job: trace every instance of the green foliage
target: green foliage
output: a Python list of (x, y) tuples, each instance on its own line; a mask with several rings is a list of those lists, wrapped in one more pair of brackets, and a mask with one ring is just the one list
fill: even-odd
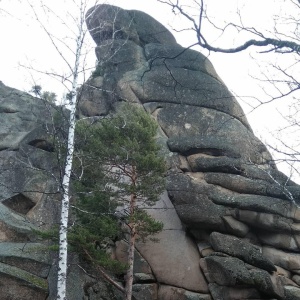
[[(114, 238), (118, 235), (119, 228), (117, 224), (117, 220), (114, 215), (116, 203), (110, 199), (109, 194), (105, 192), (92, 191), (87, 194), (83, 192), (78, 193), (78, 199), (76, 203), (76, 214), (80, 221), (80, 226), (83, 227), (90, 232), (90, 234), (95, 236), (96, 240), (101, 241), (107, 237)], [(77, 186), (77, 191), (83, 191), (87, 189), (86, 187), (82, 188)]]
[[(68, 239), (73, 251), (75, 251), (79, 254), (81, 258), (94, 264), (99, 265), (107, 269), (116, 273), (122, 273), (127, 266), (117, 261), (112, 259), (108, 253), (106, 253), (105, 249), (101, 248), (105, 240), (100, 240), (101, 237), (97, 233), (93, 234), (88, 226), (88, 228), (83, 225), (77, 225), (70, 231), (68, 235)], [(95, 223), (95, 230), (97, 227)]]
[[(85, 165), (98, 165), (97, 170), (88, 170), (90, 177), (97, 178), (100, 171), (103, 175), (102, 176), (110, 185), (114, 185), (119, 191), (118, 196), (124, 201), (125, 197), (133, 193), (139, 198), (150, 204), (154, 203), (163, 190), (164, 186), (164, 180), (163, 175), (165, 171), (165, 165), (164, 160), (159, 154), (160, 149), (156, 142), (157, 125), (146, 112), (135, 106), (127, 104), (123, 106), (118, 114), (114, 117), (110, 119), (105, 119), (98, 123), (91, 125), (87, 123), (82, 123), (77, 125), (77, 135), (79, 138), (79, 144), (84, 154)], [(129, 184), (130, 177), (129, 168), (134, 167), (137, 175), (137, 179), (135, 185)], [(114, 166), (114, 171), (109, 167)]]
[(129, 222), (132, 223), (136, 224), (137, 228), (138, 235), (138, 239), (141, 239), (142, 241), (146, 240), (144, 239), (150, 235), (151, 235), (155, 234), (159, 232), (163, 229), (163, 223), (157, 221), (150, 216), (145, 210), (139, 209), (135, 209), (135, 210), (134, 214), (130, 217)]
[[(118, 271), (124, 270), (124, 266), (110, 259), (103, 249), (101, 249), (101, 244), (107, 240), (112, 240), (121, 234), (115, 211), (122, 215), (122, 221), (128, 224), (134, 224), (137, 232), (137, 238), (143, 240), (148, 236), (156, 233), (162, 230), (163, 224), (155, 220), (144, 210), (139, 207), (147, 204), (154, 205), (164, 188), (164, 180), (165, 164), (163, 159), (159, 154), (160, 149), (156, 142), (157, 125), (145, 111), (133, 105), (124, 104), (116, 115), (93, 124), (85, 121), (78, 122), (76, 128), (76, 146), (73, 179), (73, 187), (78, 195), (75, 210), (77, 218), (76, 223), (69, 235), (69, 242), (83, 257), (111, 270)], [(134, 199), (134, 209), (130, 210), (131, 200)]]
[(55, 93), (47, 91), (46, 91), (42, 93), (41, 97), (42, 99), (51, 103), (55, 104), (55, 103), (57, 99), (57, 95)]
[(30, 92), (34, 94), (35, 96), (40, 98), (48, 102), (55, 104), (55, 103), (57, 99), (57, 95), (53, 92), (46, 91), (42, 92), (42, 87), (39, 85), (35, 85), (31, 88)]
[(102, 246), (107, 241), (111, 241), (117, 237), (120, 229), (118, 225), (118, 221), (114, 215), (116, 204), (115, 202), (111, 200), (108, 192), (98, 191), (96, 186), (95, 181), (89, 181), (88, 178), (83, 177), (84, 180), (75, 182), (73, 186), (77, 195), (77, 199), (74, 211), (76, 215), (76, 223), (69, 232), (68, 237), (69, 243), (72, 247), (73, 250), (80, 254), (82, 258), (95, 264), (98, 264), (116, 273), (124, 271), (125, 266), (114, 260), (107, 254)]
[(48, 240), (58, 241), (58, 237), (59, 229), (58, 227), (54, 227), (48, 230), (43, 231), (34, 229), (32, 229), (33, 233), (37, 235), (38, 236), (43, 239)]
[(32, 93), (37, 97), (41, 95), (41, 93), (42, 87), (39, 85), (36, 85), (32, 86), (32, 87), (30, 91)]

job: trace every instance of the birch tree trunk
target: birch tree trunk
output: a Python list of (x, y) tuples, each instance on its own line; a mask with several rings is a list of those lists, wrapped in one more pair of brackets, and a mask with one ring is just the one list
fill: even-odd
[(75, 119), (76, 109), (76, 103), (78, 72), (83, 42), (85, 34), (84, 27), (84, 12), (81, 10), (80, 22), (78, 28), (79, 30), (76, 43), (76, 53), (73, 74), (72, 89), (70, 94), (71, 96), (69, 105), (70, 109), (69, 126), (67, 146), (67, 153), (64, 173), (62, 185), (63, 192), (60, 223), (59, 240), (59, 263), (58, 268), (57, 291), (57, 299), (62, 300), (66, 300), (67, 260), (67, 253), (68, 247), (67, 240), (67, 236), (69, 213), (69, 204), (70, 196), (69, 198), (70, 177), (72, 169), (73, 158), (75, 137), (76, 117)]

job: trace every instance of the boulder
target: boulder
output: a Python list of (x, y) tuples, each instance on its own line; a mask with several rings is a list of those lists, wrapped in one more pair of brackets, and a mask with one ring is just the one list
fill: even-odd
[(239, 208), (236, 212), (235, 216), (239, 221), (239, 215), (244, 215), (243, 211), (248, 210), (258, 212), (263, 212), (272, 214), (276, 214), (280, 216), (298, 220), (299, 216), (299, 208), (295, 205), (289, 201), (281, 199), (264, 196), (249, 194), (239, 194), (228, 196), (224, 195), (223, 191), (219, 190), (214, 190), (214, 193), (211, 194), (211, 198), (216, 204)]
[(159, 287), (158, 294), (158, 300), (171, 300), (175, 299), (180, 300), (212, 300), (211, 296), (208, 294), (201, 294), (189, 291), (179, 288), (171, 286), (166, 285), (162, 285)]
[(38, 299), (43, 300), (47, 300), (48, 290), (48, 285), (47, 280), (34, 275), (31, 273), (23, 270), (16, 267), (0, 263), (0, 275), (1, 295), (1, 299), (6, 300), (10, 299), (23, 300)]
[(134, 284), (132, 288), (132, 293), (134, 298), (140, 300), (156, 300), (158, 299), (157, 294), (157, 288), (158, 290), (157, 284), (153, 284), (155, 283), (151, 284)]
[(300, 232), (300, 223), (295, 223), (293, 219), (289, 218), (285, 218), (277, 214), (271, 214), (254, 211), (246, 210), (239, 210), (236, 216), (239, 220), (248, 224), (251, 226), (264, 229), (269, 231), (278, 232), (286, 232), (290, 233), (295, 232)]
[(138, 44), (143, 46), (150, 43), (171, 44), (176, 44), (176, 41), (172, 34), (160, 23), (150, 16), (143, 12), (134, 10), (125, 10), (121, 8), (104, 4), (91, 7), (86, 14), (86, 22), (89, 30), (93, 38), (97, 45), (105, 43), (106, 40), (110, 39), (114, 36), (117, 39), (130, 40)]
[(104, 74), (116, 72), (116, 76), (121, 77), (125, 73), (129, 71), (134, 70), (141, 67), (147, 67), (146, 60), (144, 56), (143, 48), (139, 46), (132, 41), (116, 40), (108, 40), (109, 43), (107, 45), (103, 45), (96, 47), (96, 55), (99, 62), (97, 68)]
[(296, 273), (300, 275), (300, 254), (298, 253), (288, 252), (276, 249), (271, 247), (265, 246), (263, 247), (262, 248), (262, 252), (265, 257), (266, 257), (276, 265), (280, 266), (281, 267), (294, 273)]
[(228, 233), (235, 235), (239, 237), (244, 237), (250, 230), (249, 226), (237, 220), (231, 216), (224, 216), (223, 219), (226, 230)]
[(278, 233), (274, 233), (266, 231), (261, 230), (258, 235), (260, 241), (264, 244), (272, 246), (275, 248), (277, 248), (290, 251), (294, 251), (299, 252), (300, 246), (300, 234), (294, 234)]
[(299, 286), (300, 286), (300, 275), (294, 275), (292, 278), (293, 281)]
[(246, 194), (252, 194), (265, 196), (289, 200), (287, 206), (293, 205), (293, 198), (296, 202), (300, 201), (297, 197), (298, 193), (297, 189), (293, 187), (287, 187), (283, 188), (282, 186), (275, 183), (271, 184), (262, 180), (254, 180), (244, 177), (240, 175), (232, 174), (217, 173), (207, 172), (205, 175), (205, 179), (208, 183), (212, 184), (219, 185), (225, 188), (239, 193)]
[(210, 236), (211, 245), (215, 251), (219, 252), (223, 252), (231, 256), (236, 257), (242, 260), (247, 263), (270, 272), (276, 271), (276, 268), (272, 262), (268, 259), (261, 253), (259, 248), (253, 245), (233, 236), (222, 234), (217, 232), (213, 232)]
[(48, 249), (45, 245), (37, 243), (18, 243), (2, 242), (0, 245), (0, 262), (7, 265), (13, 266), (28, 272), (32, 274), (43, 278), (47, 278), (50, 270), (51, 261)]
[(295, 287), (291, 286), (287, 286), (284, 288), (285, 292), (285, 300), (299, 300), (300, 298), (300, 288)]
[(210, 256), (204, 259), (207, 265), (207, 269), (209, 276), (209, 283), (216, 283), (219, 285), (233, 286), (246, 285), (254, 286), (254, 282), (249, 271), (243, 261), (237, 258), (232, 257)]
[(197, 51), (191, 49), (187, 49), (177, 44), (170, 44), (168, 45), (160, 43), (150, 43), (144, 46), (146, 59), (150, 62), (150, 66), (165, 66), (169, 68), (182, 68), (190, 70), (202, 72), (216, 79), (222, 83), (223, 82), (219, 77), (210, 61), (202, 54)]
[(261, 299), (261, 296), (259, 292), (255, 288), (231, 287), (221, 286), (215, 283), (210, 283), (209, 285), (209, 289), (211, 293), (214, 300), (234, 300), (255, 299)]

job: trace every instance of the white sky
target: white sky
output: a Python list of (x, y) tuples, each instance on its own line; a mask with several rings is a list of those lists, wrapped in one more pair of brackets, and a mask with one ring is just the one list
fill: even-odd
[[(45, 34), (39, 27), (26, 0), (0, 0), (0, 29), (1, 35), (0, 58), (0, 79), (5, 84), (23, 90), (28, 91), (34, 83), (41, 84), (44, 90), (58, 91), (62, 91), (61, 84), (53, 82), (49, 79), (44, 79), (38, 74), (29, 71), (19, 66), (21, 64), (37, 66), (42, 69), (47, 70), (54, 69), (65, 73), (62, 62)], [(239, 54), (210, 54), (209, 58), (212, 62), (218, 74), (234, 94), (242, 97), (240, 102), (245, 111), (249, 112), (249, 106), (245, 105), (245, 101), (249, 102), (254, 97), (261, 99), (265, 97), (260, 88), (260, 83), (249, 76), (260, 76), (260, 61), (251, 59), (247, 51)], [(215, 17), (214, 21), (218, 22), (226, 17), (224, 22), (238, 21), (235, 14), (237, 7), (241, 8), (243, 21), (246, 26), (256, 26), (260, 28), (268, 27), (272, 28), (274, 15), (279, 14), (284, 16), (287, 6), (280, 6), (281, 1), (269, 0), (225, 0), (209, 0), (209, 8)], [(170, 29), (175, 27), (179, 29), (190, 26), (182, 19), (175, 18), (169, 7), (154, 0), (116, 0), (112, 1), (99, 1), (111, 3), (126, 9), (135, 9), (145, 11)], [(279, 100), (277, 103), (259, 108), (247, 116), (249, 121), (257, 136), (264, 141), (271, 139), (267, 132), (273, 132), (281, 124), (279, 120), (280, 116), (279, 112), (286, 110), (286, 103), (281, 104)], [(67, 23), (68, 19), (65, 11), (72, 12), (69, 4), (73, 0), (45, 0), (43, 1), (59, 14), (63, 14), (63, 18)], [(43, 17), (43, 22), (49, 22), (48, 26), (55, 34), (59, 35), (66, 41), (71, 35), (67, 36), (66, 29), (53, 19)], [(239, 35), (236, 40), (231, 39), (235, 31), (229, 31), (227, 36), (218, 37), (214, 31), (208, 33), (219, 43), (225, 42), (229, 47), (234, 43), (239, 44), (245, 36)], [(177, 33), (173, 31), (178, 43), (186, 47), (195, 42), (195, 36), (190, 32)], [(89, 60), (94, 63), (96, 59), (92, 49)], [(258, 59), (267, 59), (269, 54), (261, 54)], [(29, 0), (34, 6), (41, 0)]]

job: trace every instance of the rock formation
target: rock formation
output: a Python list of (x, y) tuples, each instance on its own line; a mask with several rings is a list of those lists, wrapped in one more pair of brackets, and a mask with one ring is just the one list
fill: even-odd
[[(266, 147), (254, 135), (240, 106), (219, 77), (208, 59), (197, 51), (182, 48), (167, 29), (145, 13), (131, 10), (127, 11), (107, 5), (99, 5), (88, 12), (87, 24), (91, 34), (97, 45), (96, 52), (99, 64), (95, 73), (83, 86), (77, 116), (95, 118), (107, 114), (121, 101), (138, 103), (156, 119), (159, 126), (158, 142), (162, 145), (168, 166), (166, 191), (150, 213), (164, 223), (164, 230), (157, 236), (159, 243), (148, 241), (137, 246), (135, 270), (134, 296), (139, 300), (217, 300), (272, 299), (300, 300), (300, 187), (277, 169)], [(55, 149), (49, 137), (56, 129), (50, 126), (56, 109), (43, 104), (40, 100), (0, 84), (1, 139), (0, 144), (1, 169), (0, 180), (0, 227), (0, 282), (3, 287), (1, 299), (54, 299), (55, 289), (55, 262), (32, 234), (31, 227), (51, 226), (57, 222), (58, 200), (56, 177)], [(97, 282), (76, 265), (76, 257), (72, 258), (69, 279), (69, 300), (121, 299), (119, 295), (109, 296), (110, 291), (104, 282)], [(127, 246), (125, 242), (117, 241), (115, 254), (122, 262)]]

